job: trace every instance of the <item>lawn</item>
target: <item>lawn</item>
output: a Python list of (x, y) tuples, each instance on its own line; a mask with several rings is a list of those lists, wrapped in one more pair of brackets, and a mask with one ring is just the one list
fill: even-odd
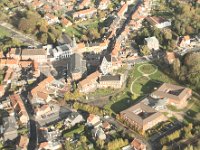
[(81, 134), (84, 130), (84, 125), (76, 126), (78, 125), (75, 126), (68, 130), (64, 131), (65, 133), (64, 132), (64, 137), (73, 137), (75, 133), (76, 134)]
[(0, 25), (0, 39), (6, 36), (9, 36), (11, 34), (9, 32), (2, 27)]
[(157, 69), (157, 67), (152, 64), (145, 64), (140, 66), (137, 68), (145, 74), (150, 74), (156, 71)]

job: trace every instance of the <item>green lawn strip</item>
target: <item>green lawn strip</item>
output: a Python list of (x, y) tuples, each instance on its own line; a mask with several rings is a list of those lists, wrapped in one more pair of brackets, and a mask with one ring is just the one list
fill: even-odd
[(67, 133), (64, 133), (64, 137), (73, 137), (74, 133), (77, 134), (79, 134), (83, 132), (84, 130), (84, 125), (80, 125), (82, 126), (75, 126), (68, 130), (65, 131), (63, 131)]

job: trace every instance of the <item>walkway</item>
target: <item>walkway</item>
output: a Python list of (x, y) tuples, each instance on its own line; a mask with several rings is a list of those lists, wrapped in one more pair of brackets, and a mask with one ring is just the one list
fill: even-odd
[[(152, 64), (144, 64), (140, 65), (137, 69), (139, 73), (140, 72), (142, 75), (143, 76), (139, 76), (131, 83), (130, 90), (132, 94), (137, 94), (133, 92), (133, 86), (136, 81), (141, 78), (144, 77), (148, 78), (149, 80), (152, 79), (148, 76), (155, 74), (158, 70), (158, 67)], [(156, 67), (155, 68), (155, 70), (154, 71), (150, 73), (146, 73), (141, 70), (141, 67), (149, 65)]]

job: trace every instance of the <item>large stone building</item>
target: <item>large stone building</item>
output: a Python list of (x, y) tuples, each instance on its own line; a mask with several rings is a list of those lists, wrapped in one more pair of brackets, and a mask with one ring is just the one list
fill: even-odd
[(151, 94), (151, 98), (152, 97), (156, 99), (166, 99), (168, 104), (173, 105), (179, 108), (182, 108), (186, 106), (187, 105), (187, 101), (192, 95), (192, 91), (191, 89), (179, 86), (167, 83), (162, 84), (156, 91), (155, 91)]
[(159, 112), (147, 105), (142, 102), (141, 102), (137, 104), (132, 106), (125, 110), (121, 112), (120, 113), (121, 117), (128, 122), (137, 128), (138, 130), (145, 131), (151, 128), (160, 122), (164, 121), (166, 120), (165, 116), (161, 113)]

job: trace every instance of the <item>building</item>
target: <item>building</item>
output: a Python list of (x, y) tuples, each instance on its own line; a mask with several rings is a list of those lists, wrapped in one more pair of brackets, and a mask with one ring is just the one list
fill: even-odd
[(103, 130), (103, 129), (99, 127), (100, 128), (96, 128), (92, 129), (92, 136), (93, 134), (94, 139), (105, 140), (106, 140), (106, 135)]
[(18, 126), (16, 120), (14, 116), (7, 116), (9, 117), (4, 117), (3, 120), (3, 131), (2, 129), (3, 133), (3, 137), (4, 141), (11, 140), (13, 140), (17, 138), (18, 134), (17, 130), (18, 128)]
[(65, 120), (64, 124), (67, 126), (72, 127), (79, 123), (83, 122), (84, 120), (82, 115), (81, 115), (77, 112), (71, 112)]
[(138, 139), (134, 139), (131, 143), (131, 145), (134, 149), (135, 150), (146, 150), (146, 146), (142, 141)]
[(62, 26), (67, 27), (71, 26), (72, 24), (72, 22), (66, 18), (64, 17), (63, 17), (60, 22), (61, 22)]
[(73, 14), (73, 19), (75, 20), (79, 19), (83, 19), (92, 18), (95, 14), (96, 16), (97, 10), (96, 8), (91, 8), (87, 9), (78, 11)]
[(186, 36), (185, 36), (181, 38), (180, 39), (179, 46), (183, 48), (184, 48), (190, 45), (190, 36), (188, 35)]
[(86, 60), (83, 60), (83, 58), (80, 54), (76, 53), (75, 53), (71, 56), (70, 65), (71, 63), (70, 68), (70, 73), (73, 80), (77, 80), (81, 79), (84, 73), (86, 73), (87, 70), (86, 65)]
[(87, 119), (87, 124), (90, 126), (94, 126), (100, 122), (101, 122), (100, 119), (100, 117), (96, 115), (92, 114), (91, 113)]
[(65, 82), (66, 81), (60, 80), (56, 80), (53, 76), (49, 76), (38, 84), (39, 85), (34, 88), (33, 88), (29, 94), (29, 98), (32, 104), (45, 104), (53, 100), (53, 97), (61, 96), (60, 93), (65, 93), (66, 89), (67, 91), (66, 86), (67, 86)]
[(22, 59), (20, 60), (33, 60), (39, 63), (43, 63), (47, 62), (47, 53), (45, 49), (24, 49), (18, 50), (17, 48), (16, 53), (16, 55), (18, 56), (14, 56), (16, 57), (19, 56), (18, 57)]
[(80, 92), (87, 93), (95, 91), (97, 88), (97, 84), (98, 84), (97, 80), (100, 76), (101, 75), (99, 71), (97, 71), (93, 73), (86, 77), (86, 79), (81, 80), (78, 84), (78, 88)]
[(151, 25), (156, 27), (160, 29), (171, 26), (171, 21), (169, 21), (161, 17), (151, 16), (152, 17), (147, 17), (146, 19)]
[(121, 88), (125, 80), (124, 77), (124, 75), (117, 74), (119, 75), (109, 75), (101, 76), (99, 79), (98, 89), (99, 88), (112, 88), (116, 89)]
[(120, 111), (120, 116), (126, 121), (133, 125), (134, 126), (139, 130), (141, 131), (145, 131), (151, 128), (160, 122), (161, 122), (166, 120), (165, 116), (161, 113), (159, 112), (147, 105), (142, 102), (141, 102), (137, 104), (132, 106), (125, 110), (121, 112)]
[(100, 66), (100, 69), (103, 75), (104, 75), (108, 74), (112, 72), (112, 56), (110, 55), (106, 55), (108, 56), (104, 56)]
[(21, 150), (27, 150), (28, 148), (29, 138), (28, 137), (24, 135), (20, 135), (18, 140), (17, 143), (17, 148), (19, 148)]
[(60, 23), (60, 22), (58, 18), (58, 17), (52, 14), (49, 13), (45, 15), (44, 18), (46, 20), (48, 24), (48, 25), (57, 24), (55, 23)]
[(109, 5), (111, 2), (110, 0), (100, 0), (99, 2), (98, 9), (103, 10), (107, 9)]
[(80, 9), (88, 8), (91, 4), (91, 0), (81, 0), (83, 1), (79, 4), (78, 8), (79, 6), (79, 10)]
[(145, 43), (146, 41), (147, 47), (151, 50), (159, 50), (159, 42), (157, 38), (153, 36), (154, 37), (145, 38)]
[(120, 9), (117, 14), (119, 16), (117, 17), (123, 18), (125, 13), (127, 12), (128, 8), (128, 4), (126, 3), (124, 4), (123, 5)]
[(67, 44), (63, 44), (65, 45), (58, 46), (51, 51), (50, 54), (54, 57), (50, 60), (52, 61), (56, 61), (68, 58), (70, 58), (73, 53), (74, 53), (73, 49), (73, 45)]
[(20, 122), (25, 125), (27, 125), (27, 124), (29, 120), (29, 116), (25, 107), (22, 99), (20, 95), (16, 94), (12, 95), (9, 96), (9, 100), (10, 100), (12, 105), (15, 112), (19, 118)]
[(167, 64), (173, 64), (173, 63), (176, 58), (175, 53), (173, 52), (166, 52), (164, 59)]
[(186, 106), (187, 105), (187, 101), (192, 95), (192, 91), (191, 89), (180, 86), (175, 85), (167, 83), (163, 83), (158, 89), (151, 94), (151, 98), (152, 97), (156, 99), (166, 99), (168, 104), (175, 106), (178, 108), (182, 108)]

